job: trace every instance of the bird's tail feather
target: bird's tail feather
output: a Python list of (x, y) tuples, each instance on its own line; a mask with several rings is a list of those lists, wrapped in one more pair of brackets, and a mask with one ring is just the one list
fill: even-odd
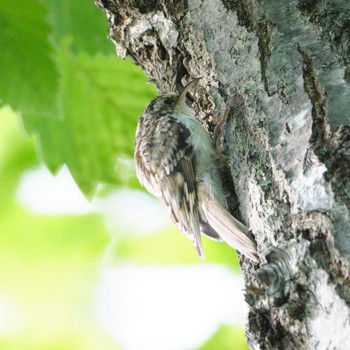
[(227, 211), (216, 198), (212, 198), (204, 187), (205, 186), (200, 186), (199, 193), (201, 208), (209, 224), (227, 244), (236, 249), (255, 262), (259, 263), (260, 261), (257, 251), (256, 244), (247, 236), (248, 230), (244, 225), (237, 220), (230, 214)]

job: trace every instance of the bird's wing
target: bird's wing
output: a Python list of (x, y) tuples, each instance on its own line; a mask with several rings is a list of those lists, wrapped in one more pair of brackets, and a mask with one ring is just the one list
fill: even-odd
[(195, 185), (195, 181), (192, 163), (185, 159), (180, 159), (173, 173), (163, 179), (163, 200), (170, 211), (171, 216), (179, 230), (187, 236), (193, 243), (198, 254), (202, 257), (204, 257), (201, 238), (199, 221), (198, 206), (198, 200)]
[[(195, 171), (194, 167), (195, 162), (193, 149), (191, 145), (190, 132), (186, 126), (171, 115), (167, 115), (160, 118), (154, 125), (152, 132), (152, 136), (145, 141), (137, 146), (140, 150), (136, 166), (143, 169), (137, 173), (142, 173), (142, 182), (149, 191), (154, 194), (166, 204), (172, 218), (179, 230), (189, 238), (193, 243), (198, 254), (202, 257), (204, 256), (201, 239), (198, 208), (198, 199), (197, 195)], [(146, 141), (148, 144), (141, 144)]]

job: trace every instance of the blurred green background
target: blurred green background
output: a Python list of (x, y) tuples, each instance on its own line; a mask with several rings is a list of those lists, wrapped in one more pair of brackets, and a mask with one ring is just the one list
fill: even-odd
[[(116, 59), (113, 45), (107, 38), (108, 27), (104, 14), (92, 1), (80, 0), (21, 0), (14, 2), (0, 0), (0, 40), (2, 48), (0, 59), (0, 121), (0, 272), (0, 349), (52, 350), (95, 349), (188, 349), (246, 349), (243, 320), (225, 320), (224, 309), (230, 314), (244, 314), (242, 307), (243, 298), (230, 293), (243, 286), (232, 285), (239, 281), (237, 257), (229, 247), (204, 239), (206, 261), (198, 259), (190, 242), (176, 231), (156, 202), (143, 193), (136, 180), (132, 164), (134, 137), (137, 120), (147, 104), (156, 94), (155, 88), (148, 83), (142, 71), (128, 60)], [(178, 345), (171, 339), (168, 348), (161, 344), (139, 347), (117, 330), (120, 321), (130, 328), (131, 337), (137, 338), (143, 328), (147, 337), (157, 339), (157, 329), (150, 328), (168, 322), (153, 323), (149, 314), (149, 322), (137, 327), (137, 319), (144, 317), (112, 305), (125, 297), (117, 291), (126, 289), (125, 304), (129, 293), (128, 286), (144, 286), (140, 281), (141, 276), (154, 276), (146, 283), (157, 286), (164, 276), (170, 276), (180, 292), (184, 290), (191, 306), (193, 298), (203, 304), (189, 329), (191, 335), (201, 328), (200, 319), (217, 318), (192, 342), (180, 341)], [(169, 294), (164, 304), (175, 305), (183, 314), (183, 323), (192, 317), (181, 299)], [(146, 230), (152, 220), (160, 223), (143, 234), (142, 225)], [(174, 328), (177, 338), (191, 336)], [(151, 313), (157, 314), (155, 298)], [(140, 300), (139, 313), (147, 301)], [(45, 164), (52, 174), (46, 173), (41, 164)], [(132, 223), (144, 220), (139, 228)], [(198, 293), (208, 298), (202, 303)], [(201, 341), (201, 345), (184, 345)], [(202, 273), (207, 277), (205, 282), (200, 277)], [(132, 281), (133, 272), (138, 273)]]

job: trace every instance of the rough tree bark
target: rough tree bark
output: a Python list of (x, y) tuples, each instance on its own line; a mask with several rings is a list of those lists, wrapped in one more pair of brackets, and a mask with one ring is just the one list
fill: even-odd
[(259, 268), (243, 258), (241, 262), (247, 288), (246, 300), (250, 307), (247, 336), (250, 347), (256, 349), (350, 349), (350, 286), (349, 267), (350, 245), (350, 50), (350, 6), (348, 1), (312, 0), (279, 1), (273, 0), (188, 0), (177, 1), (155, 0), (97, 0), (107, 15), (110, 25), (110, 37), (115, 44), (119, 57), (130, 56), (156, 84), (160, 92), (178, 91), (185, 83), (196, 77), (202, 77), (194, 99), (198, 115), (211, 133), (215, 121), (215, 115), (219, 114), (229, 97), (233, 98), (233, 104), (224, 134), (223, 148), (229, 158), (230, 170), (224, 176), (233, 198), (238, 198), (240, 218), (253, 230), (263, 262)]

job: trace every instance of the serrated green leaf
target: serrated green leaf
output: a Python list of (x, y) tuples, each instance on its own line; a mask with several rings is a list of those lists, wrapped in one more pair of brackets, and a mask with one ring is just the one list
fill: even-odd
[[(67, 164), (78, 185), (86, 194), (91, 195), (99, 182), (117, 185), (137, 185), (134, 175), (130, 177), (130, 167), (119, 161), (132, 159), (135, 128), (137, 120), (147, 102), (154, 96), (155, 90), (147, 84), (143, 73), (128, 61), (117, 61), (113, 52), (109, 55), (99, 54), (93, 56), (88, 53), (100, 51), (107, 52), (108, 41), (104, 39), (107, 27), (103, 14), (94, 4), (81, 0), (75, 2), (42, 0), (49, 9), (49, 16), (41, 2), (24, 0), (15, 3), (0, 1), (0, 39), (4, 49), (0, 58), (0, 64), (4, 68), (0, 75), (0, 97), (4, 103), (21, 112), (23, 124), (27, 132), (36, 136), (39, 151), (44, 161), (52, 172), (56, 172), (63, 164)], [(45, 20), (49, 17), (53, 28), (53, 34)], [(49, 44), (49, 37), (54, 46), (55, 52)]]
[(102, 10), (97, 7), (93, 0), (41, 0), (47, 6), (49, 13), (49, 21), (52, 27), (52, 40), (55, 46), (59, 45), (64, 39), (71, 38), (71, 48), (74, 53), (85, 52), (93, 55), (98, 52), (107, 54), (116, 52), (113, 45), (107, 38), (108, 26), (106, 17)]
[(48, 39), (50, 32), (50, 28), (46, 21), (47, 13), (45, 8), (38, 0), (19, 0), (15, 2), (0, 0), (0, 38), (1, 46), (0, 65), (1, 69), (0, 78), (0, 104), (9, 104), (14, 110), (18, 110), (24, 113), (39, 116), (51, 116), (56, 114), (56, 96), (58, 75), (52, 58), (53, 52)]
[(62, 119), (37, 118), (32, 116), (24, 119), (25, 126), (28, 131), (37, 135), (40, 146), (40, 151), (47, 166), (55, 173), (63, 164), (67, 164), (75, 180), (84, 193), (90, 196), (99, 182), (118, 185), (125, 184), (125, 171), (120, 167), (116, 169), (118, 156), (130, 160), (133, 155), (135, 129), (137, 121), (146, 104), (154, 95), (155, 90), (146, 83), (146, 79), (142, 72), (129, 61), (117, 61), (115, 56), (98, 54), (94, 58), (84, 53), (75, 55), (66, 47), (62, 47), (57, 58), (57, 62), (61, 78), (59, 91), (61, 106)]

